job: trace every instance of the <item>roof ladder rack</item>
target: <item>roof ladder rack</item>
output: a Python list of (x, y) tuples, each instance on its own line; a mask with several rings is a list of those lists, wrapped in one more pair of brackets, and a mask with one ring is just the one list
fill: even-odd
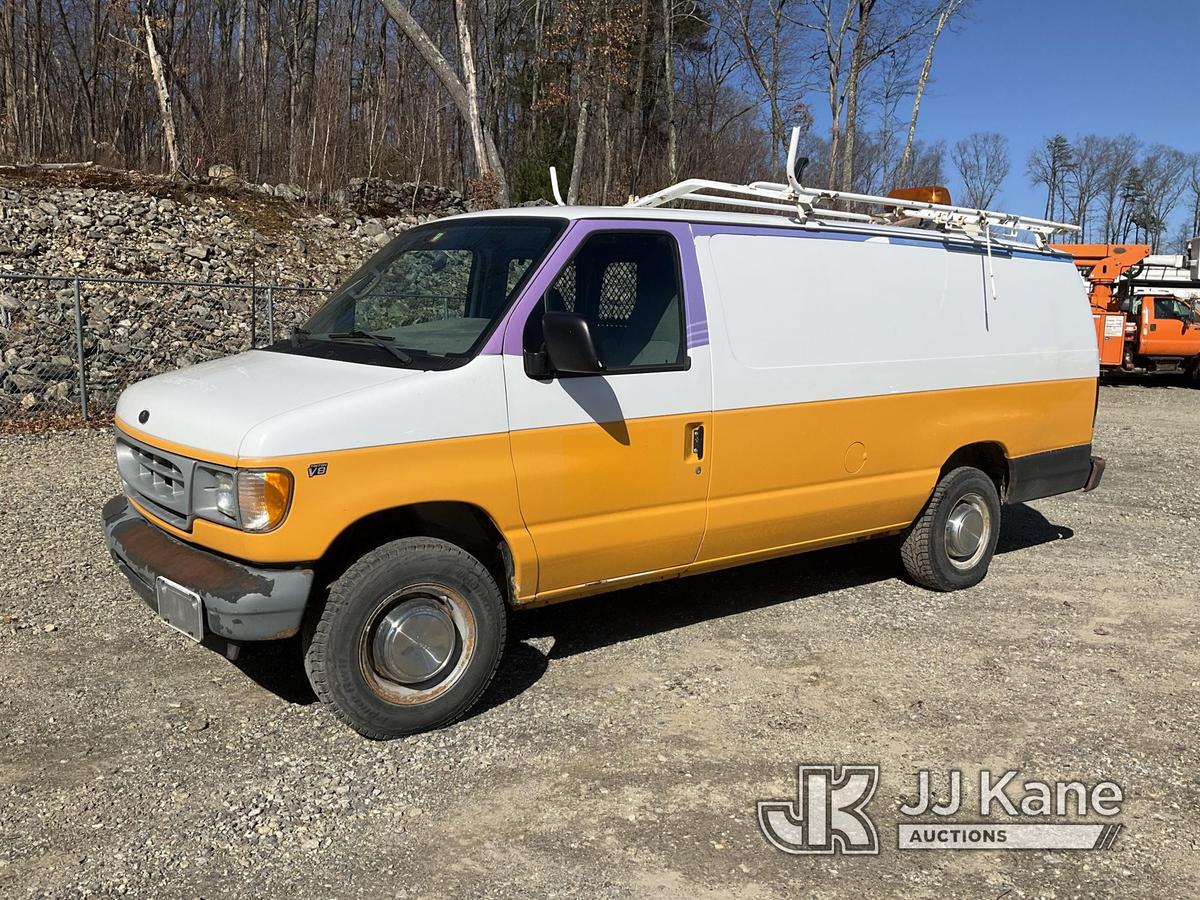
[[(969, 237), (981, 236), (991, 227), (1031, 232), (1042, 245), (1050, 235), (1080, 231), (1075, 225), (1009, 213), (892, 197), (805, 187), (795, 177), (799, 131), (797, 127), (792, 133), (787, 163), (788, 183), (758, 181), (744, 185), (705, 179), (687, 179), (650, 195), (630, 200), (629, 207), (652, 208), (675, 202), (696, 202), (790, 214), (802, 222), (825, 220), (890, 225), (929, 225), (962, 232)], [(869, 211), (855, 211), (851, 208), (875, 207)]]

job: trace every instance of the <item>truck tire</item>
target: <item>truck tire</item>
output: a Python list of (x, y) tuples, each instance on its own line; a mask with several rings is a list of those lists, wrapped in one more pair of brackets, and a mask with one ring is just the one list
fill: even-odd
[(498, 666), (505, 642), (507, 608), (494, 579), (484, 565), (464, 550), (443, 540), (421, 537), (396, 540), (371, 551), (349, 567), (333, 585), (305, 644), (305, 668), (314, 692), (338, 718), (367, 738), (383, 740), (442, 727), (465, 715), (488, 686)]
[(927, 588), (939, 591), (952, 591), (973, 586), (984, 579), (994, 553), (1000, 530), (1001, 509), (997, 489), (990, 477), (980, 470), (972, 467), (957, 467), (943, 476), (925, 507), (911, 527), (902, 544), (901, 555), (905, 569), (914, 581)]

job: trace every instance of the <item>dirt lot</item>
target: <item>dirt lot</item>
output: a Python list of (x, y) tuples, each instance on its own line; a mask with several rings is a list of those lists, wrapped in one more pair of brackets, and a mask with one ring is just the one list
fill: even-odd
[[(312, 897), (404, 896), (750, 897), (859, 895), (1009, 897), (1193, 896), (1200, 873), (1197, 841), (1200, 552), (1200, 390), (1158, 385), (1104, 388), (1096, 444), (1110, 466), (1101, 490), (1008, 509), (999, 554), (984, 585), (954, 596), (928, 593), (899, 578), (895, 543), (872, 543), (520, 614), (508, 659), (477, 713), (447, 730), (388, 744), (369, 743), (333, 721), (309, 692), (293, 642), (251, 654), (235, 665), (167, 630), (134, 596), (109, 562), (98, 528), (99, 505), (117, 489), (108, 432), (0, 436), (0, 890), (4, 896)], [(979, 769), (1020, 769), (1023, 777), (1114, 779), (1126, 790), (1120, 839), (1109, 852), (897, 852), (897, 800), (914, 793), (914, 771), (954, 767), (973, 782)], [(870, 807), (883, 837), (880, 857), (794, 857), (770, 848), (756, 827), (755, 800), (793, 797), (797, 762), (880, 763), (882, 784)]]

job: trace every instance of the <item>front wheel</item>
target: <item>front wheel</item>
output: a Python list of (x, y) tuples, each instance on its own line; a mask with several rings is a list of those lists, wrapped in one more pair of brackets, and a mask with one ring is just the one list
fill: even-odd
[(503, 653), (507, 610), (493, 577), (475, 557), (451, 543), (431, 538), (408, 538), (385, 544), (358, 560), (334, 583), (305, 647), (305, 667), (315, 693), (337, 716), (361, 734), (372, 739), (388, 739), (441, 727), (458, 719), (470, 709), (491, 681)]
[(970, 467), (959, 467), (949, 472), (939, 481), (928, 503), (907, 534), (901, 548), (902, 561), (908, 574), (920, 585), (937, 591), (951, 591), (973, 586), (984, 579), (993, 556), (999, 535), (1001, 512), (998, 492), (990, 477), (980, 470)]

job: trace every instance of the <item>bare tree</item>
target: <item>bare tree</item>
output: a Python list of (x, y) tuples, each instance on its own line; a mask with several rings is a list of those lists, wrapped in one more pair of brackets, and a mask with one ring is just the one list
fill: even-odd
[(1065, 205), (1064, 194), (1065, 175), (1073, 165), (1073, 150), (1065, 136), (1058, 134), (1048, 139), (1041, 145), (1032, 151), (1027, 163), (1027, 172), (1033, 184), (1046, 186), (1047, 198), (1044, 214), (1047, 219), (1054, 219), (1060, 209)]
[(158, 99), (164, 138), (169, 160), (170, 174), (175, 175), (181, 168), (177, 145), (174, 115), (170, 96), (164, 73), (164, 69), (154, 36), (150, 13), (147, 8), (143, 13), (146, 46), (150, 66)]
[(678, 161), (677, 136), (675, 77), (674, 54), (676, 9), (674, 0), (662, 0), (662, 11), (664, 58), (664, 90), (666, 98), (666, 119), (668, 174), (669, 181), (674, 182), (678, 180)]
[(585, 52), (582, 77), (579, 84), (580, 95), (576, 125), (576, 135), (567, 200), (568, 204), (577, 204), (582, 180), (589, 128), (592, 97), (591, 86), (593, 52), (590, 45)]
[[(490, 128), (481, 120), (470, 33), (464, 16), (458, 15), (458, 32), (460, 49), (469, 87), (459, 77), (402, 0), (380, 0), (388, 13), (410, 40), (451, 97), (463, 121), (477, 140), (475, 159), (481, 175), (495, 177), (498, 184), (498, 198), (502, 204), (508, 203), (508, 189), (503, 166)], [(455, 0), (455, 11), (460, 14), (463, 0)]]
[(1090, 214), (1103, 189), (1103, 178), (1106, 168), (1110, 165), (1111, 149), (1108, 139), (1092, 134), (1077, 136), (1073, 145), (1073, 164), (1066, 174), (1064, 180), (1065, 213), (1081, 228), (1081, 233), (1086, 237), (1089, 232)]
[[(742, 182), (776, 172), (792, 124), (806, 126), (803, 152), (813, 159), (804, 178), (814, 184), (876, 192), (903, 181), (941, 181), (948, 147), (921, 141), (920, 114), (927, 111), (934, 56), (961, 17), (968, 0), (335, 0), (13, 0), (0, 6), (0, 160), (68, 161), (84, 158), (129, 169), (185, 170), (200, 178), (211, 163), (227, 163), (250, 181), (295, 182), (315, 200), (340, 203), (349, 181), (359, 176), (428, 181), (476, 190), (494, 176), (513, 201), (546, 196), (548, 165), (571, 171), (570, 199), (617, 200), (693, 173)], [(1054, 157), (1046, 207), (1080, 219), (1096, 234), (1163, 233), (1156, 220), (1191, 218), (1192, 192), (1172, 197), (1169, 156), (1126, 147), (1123, 138), (1080, 138), (1077, 157)], [(812, 134), (808, 103), (829, 103), (829, 132)]]
[(1099, 186), (1097, 194), (1098, 210), (1103, 219), (1099, 234), (1103, 243), (1120, 241), (1123, 188), (1130, 172), (1135, 169), (1141, 146), (1137, 138), (1127, 134), (1111, 138), (1104, 138), (1102, 146), (1103, 162), (1098, 176)]
[(976, 132), (957, 142), (951, 150), (951, 158), (964, 184), (965, 193), (964, 204), (978, 209), (984, 209), (990, 206), (1008, 174), (1010, 166), (1008, 151), (1008, 140), (1004, 135), (993, 132)]
[(1169, 225), (1169, 220), (1186, 187), (1189, 164), (1188, 156), (1175, 148), (1157, 144), (1149, 148), (1141, 161), (1144, 194), (1138, 224), (1150, 243), (1157, 248), (1161, 246)]
[(806, 129), (811, 126), (811, 115), (800, 98), (808, 86), (808, 74), (802, 62), (803, 42), (799, 24), (788, 15), (788, 0), (716, 0), (717, 26), (736, 50), (738, 62), (746, 66), (760, 89), (767, 108), (772, 150), (781, 159), (786, 150), (791, 127), (798, 125)]
[[(861, 129), (859, 118), (860, 92), (873, 65), (886, 55), (894, 53), (914, 38), (925, 26), (936, 18), (936, 7), (898, 0), (810, 0), (819, 19), (809, 26), (819, 31), (824, 43), (822, 54), (827, 73), (826, 90), (831, 122), (828, 175), (830, 187), (848, 189), (855, 185), (855, 145)], [(848, 43), (849, 63), (845, 62)]]
[(942, 33), (963, 7), (966, 0), (942, 0), (935, 24), (932, 31), (915, 90), (911, 115), (905, 143), (895, 181), (897, 185), (904, 186), (907, 182), (919, 116), (921, 103), (930, 77), (936, 46)]
[(1187, 179), (1187, 188), (1190, 199), (1190, 221), (1187, 225), (1188, 238), (1200, 236), (1200, 153), (1195, 153), (1190, 156)]

